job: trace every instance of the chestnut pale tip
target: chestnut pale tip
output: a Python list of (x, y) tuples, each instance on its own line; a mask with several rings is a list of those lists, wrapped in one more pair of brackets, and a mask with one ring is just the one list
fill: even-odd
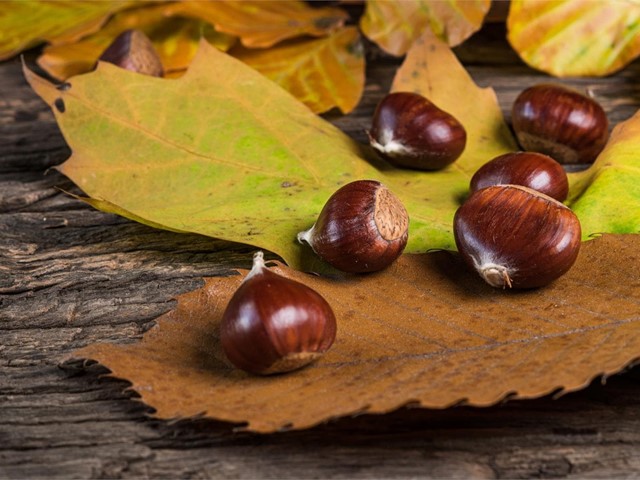
[(512, 282), (508, 267), (502, 265), (491, 263), (480, 263), (475, 261), (474, 258), (475, 267), (480, 276), (490, 285), (496, 288), (512, 288)]
[(407, 146), (394, 137), (392, 129), (388, 128), (385, 128), (381, 130), (378, 140), (371, 135), (370, 131), (367, 131), (371, 146), (376, 150), (382, 154), (391, 157), (396, 157), (415, 154), (415, 150)]
[(384, 240), (391, 242), (395, 241), (405, 236), (409, 226), (409, 219), (404, 207), (398, 198), (389, 190), (385, 187), (378, 188), (374, 209), (374, 221), (380, 235)]
[(262, 251), (257, 251), (253, 256), (252, 265), (251, 269), (243, 281), (243, 283), (247, 281), (251, 278), (263, 272), (265, 266), (264, 255)]

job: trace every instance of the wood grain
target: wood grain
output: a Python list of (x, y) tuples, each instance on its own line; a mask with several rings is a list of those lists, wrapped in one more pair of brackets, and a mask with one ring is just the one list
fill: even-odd
[[(232, 268), (250, 266), (250, 248), (200, 237), (158, 231), (95, 211), (57, 190), (75, 191), (69, 181), (50, 168), (62, 162), (69, 153), (47, 107), (32, 93), (22, 78), (17, 58), (0, 65), (0, 478), (329, 478), (533, 478), (626, 478), (640, 475), (640, 373), (637, 368), (576, 393), (530, 401), (513, 401), (486, 410), (460, 406), (442, 411), (406, 409), (382, 416), (365, 415), (333, 422), (313, 429), (265, 436), (234, 432), (231, 425), (201, 420), (170, 422), (148, 419), (148, 409), (126, 391), (127, 383), (102, 377), (101, 366), (58, 365), (58, 359), (73, 350), (97, 341), (134, 342), (153, 324), (153, 319), (172, 308), (175, 295), (200, 287), (202, 276), (228, 275)], [(479, 84), (494, 86), (505, 114), (520, 89), (549, 78), (522, 65), (504, 41), (503, 26), (492, 24), (456, 51)], [(635, 62), (622, 72), (606, 79), (564, 80), (568, 84), (592, 91), (605, 108), (612, 124), (629, 117), (640, 103), (640, 62)], [(398, 61), (372, 51), (369, 56), (367, 92), (358, 109), (350, 117), (326, 116), (361, 142), (374, 108), (389, 86)]]

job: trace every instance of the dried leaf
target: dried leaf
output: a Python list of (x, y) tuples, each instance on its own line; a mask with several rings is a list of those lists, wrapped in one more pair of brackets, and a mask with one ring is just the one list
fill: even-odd
[(462, 402), (477, 406), (489, 406), (507, 397), (530, 398), (561, 390), (565, 392), (583, 388), (596, 376), (613, 374), (640, 357), (640, 235), (607, 236), (585, 243), (577, 262), (568, 274), (544, 289), (517, 292), (492, 289), (464, 267), (456, 255), (444, 252), (402, 256), (395, 265), (380, 273), (338, 281), (305, 275), (279, 265), (275, 271), (311, 286), (328, 299), (338, 318), (338, 337), (332, 349), (316, 363), (300, 371), (276, 377), (255, 377), (226, 366), (218, 357), (217, 327), (227, 302), (241, 281), (241, 276), (208, 279), (204, 288), (179, 297), (177, 309), (157, 319), (159, 324), (134, 345), (95, 344), (73, 353), (74, 357), (97, 359), (117, 377), (129, 380), (145, 402), (155, 408), (158, 418), (176, 418), (200, 415), (232, 422), (246, 422), (248, 429), (265, 432), (288, 428), (304, 428), (341, 416), (362, 413), (386, 413), (407, 404), (439, 409)]
[(283, 43), (269, 49), (250, 49), (243, 47), (235, 48), (229, 53), (247, 64), (286, 89), (316, 113), (325, 112), (336, 106), (346, 113), (354, 109), (363, 93), (365, 78), (365, 64), (364, 55), (357, 28), (349, 27), (340, 30), (324, 38), (299, 40)]
[(207, 23), (201, 20), (176, 16), (181, 13), (180, 4), (171, 3), (165, 4), (148, 5), (118, 13), (98, 32), (74, 43), (46, 47), (43, 53), (38, 59), (38, 64), (53, 77), (64, 80), (72, 76), (90, 71), (94, 68), (98, 58), (116, 37), (126, 30), (139, 29), (150, 38), (161, 59), (165, 71), (170, 77), (177, 72), (183, 74), (195, 55), (201, 38), (206, 38), (209, 43), (224, 51), (230, 48), (236, 41), (235, 37), (217, 32)]
[(88, 1), (76, 0), (68, 0), (64, 2), (56, 2), (40, 0), (4, 0), (0, 9), (0, 60), (4, 60), (13, 56), (24, 50), (44, 42), (55, 44), (75, 42), (86, 35), (98, 31), (107, 19), (114, 13), (140, 2), (119, 0)]
[(414, 40), (420, 37), (427, 26), (440, 38), (452, 46), (460, 44), (480, 28), (491, 5), (491, 0), (406, 0), (402, 1), (368, 0), (364, 14), (360, 21), (360, 25), (364, 34), (388, 53), (398, 56), (404, 55), (410, 48)]
[(278, 1), (268, 0), (257, 1), (251, 0), (219, 0), (211, 2), (204, 2), (196, 0), (184, 0), (180, 5), (180, 9), (183, 14), (198, 17), (214, 25), (217, 31), (240, 37), (243, 46), (254, 48), (264, 48), (272, 46), (281, 41), (302, 35), (324, 36), (342, 27), (349, 15), (343, 10), (335, 7), (320, 7), (314, 8), (299, 0)]
[(508, 32), (508, 40), (524, 61), (532, 67), (560, 77), (571, 76), (602, 76), (610, 74), (624, 67), (640, 54), (640, 4), (631, 0), (601, 0), (596, 2), (588, 0), (512, 0), (507, 22)]

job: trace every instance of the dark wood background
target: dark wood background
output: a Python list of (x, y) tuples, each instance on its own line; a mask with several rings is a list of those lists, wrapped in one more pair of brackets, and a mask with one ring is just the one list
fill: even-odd
[[(172, 308), (174, 296), (200, 287), (201, 277), (227, 274), (234, 266), (249, 267), (251, 248), (207, 238), (159, 231), (95, 210), (60, 192), (57, 187), (76, 192), (71, 182), (51, 168), (64, 161), (70, 153), (49, 110), (24, 82), (18, 58), (0, 64), (0, 478), (325, 478), (536, 478), (540, 477), (623, 478), (640, 477), (640, 370), (636, 368), (602, 382), (598, 379), (587, 389), (555, 398), (508, 402), (485, 410), (462, 406), (442, 411), (405, 409), (386, 415), (339, 419), (309, 430), (263, 435), (233, 432), (233, 425), (207, 420), (160, 421), (127, 390), (127, 382), (102, 376), (106, 370), (99, 365), (59, 364), (61, 356), (93, 342), (135, 342), (154, 322), (155, 318)], [(503, 24), (491, 24), (456, 51), (480, 86), (494, 86), (506, 116), (518, 91), (549, 78), (526, 67), (506, 44)], [(618, 74), (605, 79), (572, 79), (563, 81), (578, 88), (588, 88), (604, 106), (613, 124), (631, 116), (640, 104), (640, 62), (636, 62)], [(348, 116), (328, 115), (329, 119), (361, 142), (375, 106), (387, 90), (398, 62), (372, 49), (369, 53), (368, 79), (365, 95), (357, 110)], [(26, 59), (33, 64), (34, 51)]]

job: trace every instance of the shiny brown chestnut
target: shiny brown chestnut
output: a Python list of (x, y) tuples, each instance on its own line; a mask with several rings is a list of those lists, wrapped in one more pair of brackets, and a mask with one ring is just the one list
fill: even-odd
[(458, 250), (467, 264), (476, 270), (487, 283), (496, 288), (532, 288), (544, 286), (555, 280), (568, 271), (576, 260), (580, 248), (581, 232), (579, 220), (569, 208), (552, 198), (529, 188), (516, 185), (500, 185), (484, 188), (473, 193), (454, 215), (454, 235)]
[(439, 108), (426, 98), (416, 93), (404, 92), (396, 92), (388, 95), (378, 104), (373, 117), (372, 126), (368, 134), (371, 146), (384, 158), (396, 166), (422, 170), (434, 170), (441, 169), (454, 162), (463, 153), (466, 143), (466, 131), (459, 121), (451, 115)]
[(563, 167), (551, 157), (540, 153), (532, 152), (514, 152), (501, 155), (491, 160), (478, 169), (470, 181), (470, 188), (471, 192), (494, 185), (507, 184), (521, 185), (543, 193), (561, 202), (567, 198), (569, 186), (567, 175)]
[(337, 269), (351, 273), (360, 273), (378, 271), (390, 265), (403, 251), (408, 239), (409, 218), (406, 209), (398, 198), (386, 187), (376, 180), (358, 180), (342, 186), (327, 201), (314, 225), (309, 230), (298, 233), (298, 241), (308, 243), (319, 257)]
[(335, 316), (330, 306), (322, 296), (308, 286), (277, 274), (266, 268), (262, 252), (254, 254), (253, 267), (231, 299), (223, 315), (220, 330), (220, 338), (223, 350), (228, 360), (237, 367), (250, 373), (264, 375), (287, 372), (300, 368), (314, 361), (330, 348), (335, 338), (337, 329)]
[(114, 64), (124, 69), (147, 75), (158, 77), (163, 77), (163, 66), (159, 55), (146, 35), (142, 32), (138, 30), (127, 30), (116, 37), (106, 50), (100, 55), (99, 60)]
[(512, 124), (521, 147), (525, 150), (535, 151), (549, 155), (562, 164), (592, 163), (605, 146), (608, 138), (608, 120), (603, 108), (594, 100), (578, 92), (560, 85), (548, 84), (539, 84), (526, 89), (517, 97), (512, 108)]

